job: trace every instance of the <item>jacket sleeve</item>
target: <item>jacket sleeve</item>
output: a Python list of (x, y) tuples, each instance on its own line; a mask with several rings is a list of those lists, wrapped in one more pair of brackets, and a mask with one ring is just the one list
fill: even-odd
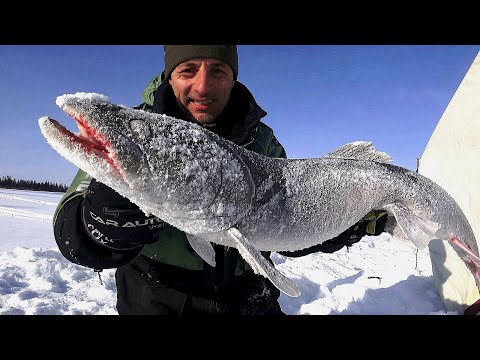
[(91, 180), (90, 176), (81, 170), (79, 170), (72, 183), (64, 196), (60, 201), (57, 207), (54, 215), (53, 226), (55, 240), (61, 253), (65, 258), (73, 263), (99, 270), (101, 269), (114, 268), (127, 264), (137, 257), (141, 251), (143, 247), (139, 247), (128, 250), (116, 250), (105, 247), (100, 244), (95, 242), (87, 233), (82, 222), (81, 209), (85, 194)]

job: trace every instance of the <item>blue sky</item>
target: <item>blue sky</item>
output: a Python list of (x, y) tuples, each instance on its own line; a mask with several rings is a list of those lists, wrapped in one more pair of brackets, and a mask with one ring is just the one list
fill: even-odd
[[(416, 170), (416, 157), (421, 156), (431, 134), (460, 83), (480, 49), (479, 45), (239, 45), (239, 80), (251, 90), (257, 101), (268, 113), (264, 121), (274, 129), (277, 137), (291, 158), (319, 157), (350, 141), (369, 140), (379, 149), (391, 155), (396, 165)], [(37, 121), (41, 117), (47, 115), (76, 131), (75, 123), (55, 105), (56, 97), (67, 93), (84, 92), (97, 92), (109, 96), (112, 102), (132, 106), (141, 104), (141, 93), (150, 79), (163, 71), (163, 45), (0, 45), (0, 125), (0, 176), (10, 175), (15, 178), (57, 182), (69, 185), (76, 172), (75, 167), (66, 161), (48, 145), (40, 132)]]

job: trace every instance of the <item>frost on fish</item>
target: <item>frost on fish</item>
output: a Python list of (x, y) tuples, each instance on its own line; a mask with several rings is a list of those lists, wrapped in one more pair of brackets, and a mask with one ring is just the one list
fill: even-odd
[(64, 104), (73, 99), (74, 100), (84, 100), (94, 102), (98, 102), (111, 103), (109, 97), (102, 94), (94, 93), (80, 92), (78, 92), (74, 94), (65, 94), (57, 97), (56, 100), (56, 104), (61, 108), (63, 108)]
[(81, 131), (81, 135), (76, 135), (55, 125), (46, 116), (39, 121), (42, 132), (50, 144), (68, 160), (98, 180), (103, 182), (134, 202), (145, 212), (159, 216), (165, 221), (192, 234), (206, 231), (227, 229), (247, 212), (255, 194), (249, 170), (235, 153), (211, 141), (204, 129), (199, 126), (162, 115), (136, 110), (120, 105), (113, 105), (106, 96), (90, 93), (78, 93), (73, 95), (64, 95), (57, 98), (57, 103), (64, 111), (75, 119)]
[[(185, 128), (184, 124), (167, 123), (156, 127), (153, 132), (151, 141), (142, 145), (149, 167), (152, 182), (158, 185), (151, 189), (159, 198), (164, 198), (164, 212), (174, 214), (174, 219), (170, 219), (174, 224), (185, 229), (194, 234), (211, 228), (213, 222), (218, 222), (217, 230), (226, 229), (239, 219), (249, 207), (254, 194), (249, 170), (236, 155), (220, 147), (214, 142), (209, 141), (204, 131), (199, 127), (191, 127)], [(198, 227), (191, 223), (197, 218)]]
[(135, 203), (145, 212), (156, 216), (187, 233), (190, 242), (204, 260), (214, 266), (214, 259), (210, 242), (237, 248), (257, 272), (267, 277), (280, 289), (291, 296), (296, 296), (298, 289), (259, 257), (259, 251), (297, 251), (316, 245), (337, 236), (353, 225), (373, 209), (385, 209), (396, 221), (389, 223), (420, 249), (435, 237), (445, 240), (455, 237), (462, 240), (475, 256), (456, 250), (464, 261), (477, 261), (478, 249), (471, 227), (455, 201), (438, 185), (415, 172), (390, 164), (390, 157), (374, 148), (370, 142), (354, 142), (343, 146), (318, 159), (272, 159), (244, 149), (198, 125), (163, 115), (155, 114), (110, 103), (106, 96), (90, 93), (59, 96), (57, 103), (66, 113), (75, 118), (81, 134), (72, 133), (53, 120), (45, 117), (38, 120), (42, 133), (53, 148), (75, 165)]

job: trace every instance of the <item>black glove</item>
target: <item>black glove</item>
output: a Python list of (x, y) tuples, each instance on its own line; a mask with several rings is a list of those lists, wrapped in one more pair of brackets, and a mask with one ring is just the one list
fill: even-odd
[(109, 187), (92, 179), (86, 193), (82, 206), (82, 219), (83, 225), (90, 237), (98, 243), (108, 248), (115, 250), (128, 250), (156, 242), (158, 239), (158, 233), (166, 225), (163, 221), (154, 216), (147, 216), (140, 210), (138, 206)]
[(336, 237), (309, 248), (293, 252), (278, 252), (281, 254), (290, 257), (298, 257), (307, 255), (315, 252), (332, 253), (341, 249), (345, 246), (349, 247), (361, 240), (363, 236), (368, 235), (375, 236), (381, 234), (384, 230), (386, 222), (388, 218), (387, 212), (380, 210), (372, 210), (358, 222)]

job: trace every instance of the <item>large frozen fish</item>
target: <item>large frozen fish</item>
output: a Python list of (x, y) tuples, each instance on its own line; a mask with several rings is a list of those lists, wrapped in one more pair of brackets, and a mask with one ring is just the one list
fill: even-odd
[(195, 124), (165, 116), (110, 103), (108, 97), (93, 92), (58, 96), (57, 104), (78, 123), (80, 134), (74, 134), (49, 117), (39, 119), (40, 129), (49, 144), (67, 160), (137, 204), (146, 213), (155, 215), (186, 233), (191, 245), (206, 262), (215, 267), (213, 243), (235, 247), (256, 272), (270, 279), (281, 291), (293, 297), (300, 294), (294, 282), (283, 275), (261, 256), (260, 251), (295, 251), (321, 243), (338, 235), (358, 221), (372, 209), (383, 209), (389, 211), (398, 232), (422, 249), (434, 238), (451, 241), (460, 256), (470, 267), (480, 285), (478, 248), (471, 228), (463, 213), (449, 194), (429, 179), (409, 170), (389, 164), (390, 158), (384, 153), (376, 151), (369, 142), (356, 142), (345, 145), (321, 158), (309, 159), (279, 159), (266, 157), (240, 147)]

